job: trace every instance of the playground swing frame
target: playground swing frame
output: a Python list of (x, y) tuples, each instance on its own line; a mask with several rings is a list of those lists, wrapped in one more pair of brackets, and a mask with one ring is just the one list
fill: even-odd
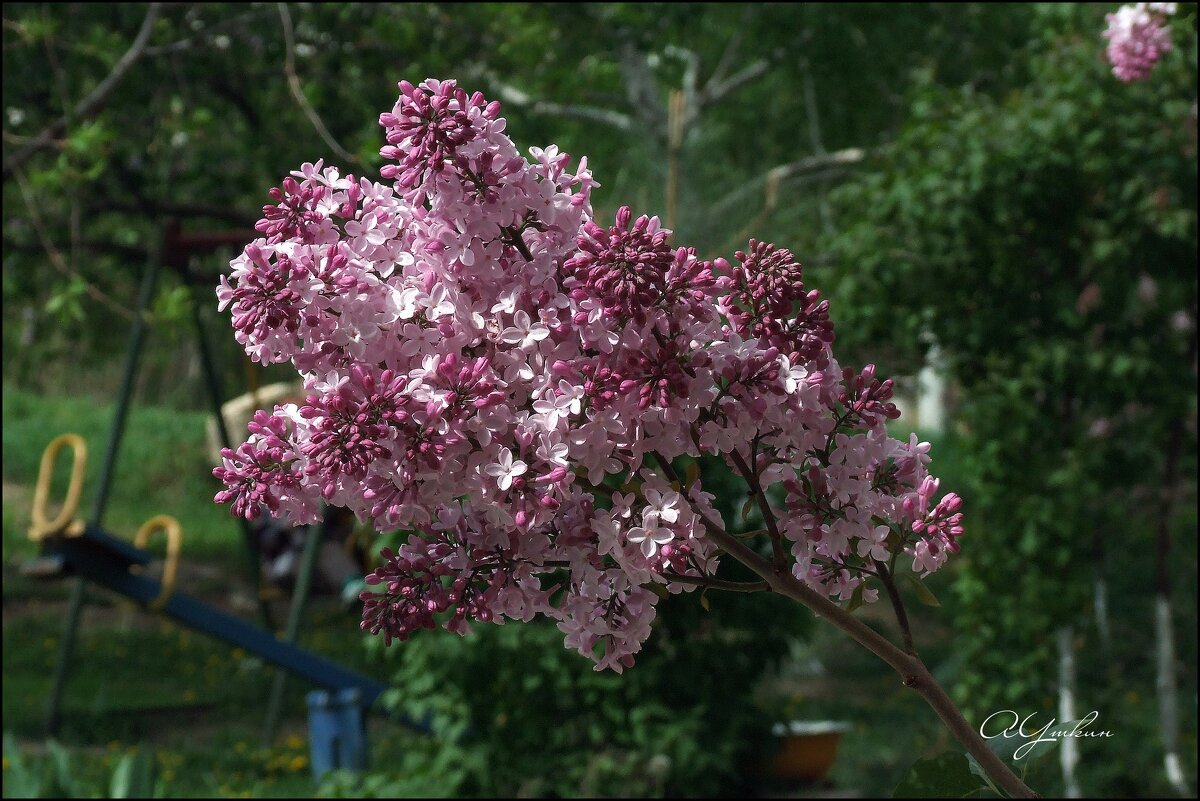
[[(167, 222), (160, 247), (149, 252), (124, 361), (123, 374), (89, 521), (71, 520), (79, 500), (86, 449), (78, 436), (64, 435), (49, 445), (42, 463), (45, 485), (35, 497), (34, 525), (29, 534), (41, 543), (40, 561), (75, 574), (52, 679), (46, 714), (46, 730), (53, 735), (61, 729), (63, 700), (88, 580), (138, 601), (212, 637), (246, 648), (279, 667), (268, 702), (263, 738), (268, 745), (273, 740), (283, 702), (287, 672), (296, 673), (325, 688), (308, 694), (310, 738), (315, 776), (333, 768), (365, 769), (367, 760), (364, 713), (387, 686), (295, 646), (321, 543), (325, 539), (327, 522), (309, 527), (282, 640), (276, 637), (270, 608), (261, 591), (261, 571), (257, 543), (250, 522), (240, 517), (262, 629), (174, 590), (174, 563), (178, 555), (178, 524), (162, 515), (147, 522), (137, 539), (141, 545), (154, 528), (167, 530), (174, 558), (162, 583), (139, 575), (140, 567), (150, 561), (148, 553), (104, 531), (103, 522), (146, 335), (147, 318), (162, 267), (173, 268), (192, 294), (192, 321), (207, 389), (222, 447), (232, 447), (222, 410), (224, 392), (195, 292), (202, 284), (190, 267), (191, 257), (223, 247), (245, 243), (245, 230), (184, 234), (177, 219)], [(71, 482), (64, 508), (49, 522), (44, 517), (54, 458), (65, 443), (76, 450)], [(405, 725), (428, 733), (428, 725), (404, 720)]]

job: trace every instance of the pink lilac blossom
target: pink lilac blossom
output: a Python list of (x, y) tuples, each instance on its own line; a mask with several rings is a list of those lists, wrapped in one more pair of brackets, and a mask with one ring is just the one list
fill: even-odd
[(291, 363), (305, 381), (306, 402), (257, 413), (245, 444), (223, 453), (218, 499), (240, 515), (286, 514), (299, 523), (314, 520), (322, 502), (347, 507), (382, 530), (402, 528), (413, 533), (367, 578), (362, 627), (391, 641), (440, 624), (462, 634), (473, 623), (551, 617), (564, 633), (567, 646), (618, 672), (631, 665), (650, 631), (660, 593), (689, 592), (716, 574), (720, 563), (708, 527), (725, 525), (699, 479), (678, 480), (670, 463), (714, 454), (745, 479), (777, 524), (774, 544), (794, 575), (829, 598), (875, 600), (879, 590), (863, 586), (883, 563), (908, 562), (922, 576), (940, 567), (959, 547), (962, 501), (952, 493), (938, 500), (926, 443), (889, 438), (885, 423), (897, 416), (890, 381), (876, 379), (875, 368), (843, 369), (833, 356), (828, 302), (804, 285), (802, 266), (789, 250), (754, 241), (731, 262), (700, 259), (693, 248), (676, 246), (657, 218), (619, 208), (611, 226), (592, 219), (590, 170), (553, 146), (522, 156), (507, 135), (499, 104), (432, 78), (417, 86), (404, 82), (393, 110), (379, 117), (387, 137), (381, 183), (317, 163), (304, 165), (272, 192), (255, 240), (236, 258), (217, 290), (219, 306), (230, 310), (236, 338), (256, 361)]
[(1167, 17), (1176, 13), (1177, 3), (1146, 3), (1124, 4), (1116, 13), (1106, 15), (1108, 27), (1102, 35), (1109, 40), (1106, 51), (1107, 57), (1117, 78), (1125, 82), (1133, 82), (1146, 79), (1162, 56), (1173, 48)]

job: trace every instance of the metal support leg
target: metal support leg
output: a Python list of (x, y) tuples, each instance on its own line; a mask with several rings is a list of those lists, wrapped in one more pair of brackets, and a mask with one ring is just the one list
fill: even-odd
[(75, 638), (86, 593), (86, 580), (81, 577), (73, 579), (67, 614), (61, 633), (45, 720), (45, 728), (49, 735), (56, 735), (60, 732), (62, 720), (61, 703), (69, 668), (73, 655)]
[[(312, 579), (321, 545), (326, 537), (328, 515), (319, 525), (308, 526), (300, 568), (294, 585), (292, 601), (286, 626), (285, 641), (291, 643), (296, 641), (303, 618), (304, 609), (311, 589)], [(269, 747), (273, 741), (282, 707), (288, 674), (282, 671), (277, 671), (270, 696), (264, 726), (263, 739), (264, 747)]]
[(312, 769), (316, 779), (320, 780), (324, 774), (333, 769), (367, 770), (369, 754), (361, 692), (356, 687), (332, 693), (322, 690), (310, 692), (307, 696), (309, 711), (309, 733)]
[[(147, 328), (147, 314), (154, 296), (160, 266), (158, 253), (152, 250), (140, 288), (137, 307), (126, 355), (123, 375), (91, 516), (93, 526), (101, 527), (103, 515), (112, 486), (117, 457), (123, 433)], [(59, 650), (53, 674), (45, 721), (48, 733), (57, 735), (61, 722), (61, 705), (85, 595), (84, 578), (75, 578), (59, 644)]]
[[(223, 413), (224, 392), (219, 372), (216, 368), (213, 355), (201, 314), (200, 306), (193, 290), (191, 301), (194, 327), (211, 404), (222, 446), (226, 448), (233, 448)], [(238, 519), (242, 531), (254, 595), (256, 599), (260, 621), (264, 627), (270, 630), (275, 629), (269, 604), (261, 595), (261, 570), (258, 544), (248, 520), (239, 515)]]

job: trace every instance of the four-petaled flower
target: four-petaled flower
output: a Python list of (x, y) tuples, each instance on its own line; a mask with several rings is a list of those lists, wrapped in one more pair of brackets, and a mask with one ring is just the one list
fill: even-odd
[(643, 555), (648, 558), (652, 558), (659, 547), (668, 544), (674, 539), (674, 535), (669, 528), (654, 526), (650, 521), (646, 521), (644, 526), (631, 529), (628, 534), (628, 541), (640, 545)]
[(508, 448), (503, 448), (498, 456), (499, 462), (488, 465), (484, 471), (489, 475), (497, 478), (499, 488), (503, 491), (507, 491), (513, 485), (513, 480), (527, 472), (528, 466), (522, 460), (514, 460), (512, 453)]
[(582, 387), (573, 387), (568, 381), (560, 380), (556, 391), (549, 392), (541, 399), (534, 402), (533, 407), (535, 411), (545, 417), (547, 427), (551, 429), (556, 428), (560, 418), (579, 414), (582, 408), (581, 399), (583, 392)]
[(500, 337), (502, 342), (509, 344), (516, 344), (523, 350), (535, 347), (537, 343), (547, 338), (550, 334), (548, 327), (540, 322), (533, 323), (528, 313), (522, 310), (515, 313), (513, 320), (513, 326), (507, 328), (502, 331)]
[(664, 494), (653, 488), (648, 488), (643, 492), (648, 505), (644, 517), (644, 524), (648, 527), (657, 526), (657, 522), (676, 523), (679, 519), (679, 506), (682, 500), (679, 492), (669, 491)]

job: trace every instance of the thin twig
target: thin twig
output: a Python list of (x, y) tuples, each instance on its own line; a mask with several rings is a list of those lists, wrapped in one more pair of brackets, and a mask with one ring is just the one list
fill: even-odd
[(502, 233), (501, 241), (515, 248), (527, 262), (532, 262), (534, 258), (523, 238), (522, 231), (506, 226), (501, 229)]
[(746, 183), (713, 204), (711, 208), (712, 213), (719, 214), (734, 207), (772, 178), (779, 181), (788, 180), (818, 172), (832, 171), (836, 172), (863, 161), (867, 152), (859, 148), (846, 148), (830, 153), (812, 156), (793, 162), (777, 166)]
[(900, 629), (906, 653), (917, 656), (906, 610), (901, 597), (896, 586), (894, 578), (887, 565), (873, 559), (877, 569), (876, 575), (884, 586), (891, 602)]
[(759, 507), (764, 519), (765, 524), (771, 539), (776, 572), (786, 572), (787, 557), (782, 542), (782, 537), (777, 526), (777, 522), (765, 493), (762, 489), (754, 469), (749, 465), (735, 448), (730, 454), (738, 470), (746, 481)]
[(490, 84), (504, 103), (522, 108), (535, 114), (576, 118), (601, 123), (626, 132), (633, 128), (633, 122), (629, 115), (611, 109), (575, 104), (569, 105), (534, 99), (529, 94), (499, 78), (494, 72), (476, 67), (473, 71)]
[(739, 582), (726, 580), (705, 576), (690, 576), (667, 572), (662, 575), (673, 582), (726, 591), (748, 593), (770, 591), (770, 586), (766, 581), (750, 582)]
[(69, 121), (76, 124), (95, 113), (128, 72), (143, 53), (161, 9), (161, 3), (151, 3), (139, 31), (130, 47), (114, 66), (111, 72), (84, 98), (74, 108), (69, 114), (65, 114), (38, 134), (33, 140), (3, 164), (3, 176), (9, 178), (16, 169), (24, 165), (33, 155), (53, 142), (57, 136), (65, 130)]
[(741, 43), (743, 36), (743, 27), (738, 27), (727, 42), (723, 53), (701, 92), (705, 97), (709, 94), (710, 88), (723, 82), (730, 68), (734, 62), (737, 50)]
[(23, 172), (18, 168), (13, 173), (29, 215), (29, 219), (52, 266), (65, 275), (83, 282), (87, 294), (116, 313), (129, 320), (134, 320), (136, 315), (97, 287), (72, 268), (50, 238), (43, 222), (31, 189)]
[(715, 84), (711, 81), (705, 86), (698, 103), (703, 107), (715, 104), (733, 92), (767, 72), (770, 64), (766, 59), (758, 59), (747, 66), (729, 78)]
[(326, 145), (331, 148), (342, 161), (351, 163), (361, 168), (362, 164), (360, 160), (340, 145), (334, 138), (304, 94), (300, 81), (295, 69), (295, 50), (294, 33), (291, 18), (286, 3), (278, 3), (277, 6), (283, 30), (286, 50), (284, 70), (287, 77), (290, 91), (294, 98)]
[(669, 481), (678, 484), (682, 493), (683, 486), (679, 476), (670, 463), (664, 456), (655, 450), (652, 454), (661, 469), (667, 477)]

